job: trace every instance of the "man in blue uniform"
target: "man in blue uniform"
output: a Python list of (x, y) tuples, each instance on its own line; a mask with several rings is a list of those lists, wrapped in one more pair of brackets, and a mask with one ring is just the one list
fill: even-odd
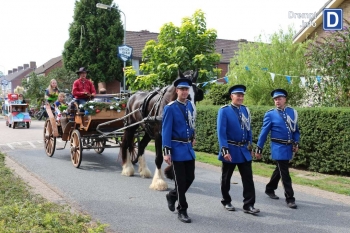
[(297, 207), (295, 201), (291, 178), (289, 172), (289, 161), (293, 158), (293, 154), (298, 151), (298, 147), (300, 135), (297, 122), (298, 116), (296, 110), (290, 107), (286, 106), (286, 99), (288, 95), (287, 91), (280, 89), (276, 89), (271, 92), (271, 95), (274, 101), (276, 108), (268, 111), (264, 116), (262, 129), (258, 141), (257, 146), (256, 157), (261, 157), (263, 147), (269, 133), (271, 130), (271, 151), (272, 159), (276, 161), (276, 167), (273, 173), (270, 181), (266, 186), (265, 192), (271, 199), (279, 199), (279, 197), (274, 193), (278, 186), (279, 180), (282, 179), (282, 182), (287, 205), (290, 208), (296, 209)]
[(192, 83), (189, 79), (182, 78), (175, 80), (174, 85), (176, 87), (177, 99), (165, 106), (163, 115), (162, 126), (162, 140), (164, 157), (164, 161), (169, 164), (173, 164), (173, 168), (175, 184), (175, 189), (171, 190), (166, 196), (170, 211), (175, 211), (175, 202), (178, 201), (178, 219), (183, 222), (190, 224), (191, 220), (187, 213), (188, 204), (187, 203), (185, 194), (195, 178), (195, 154), (192, 145), (194, 142), (195, 137), (194, 124), (194, 110), (190, 101), (186, 100), (189, 94), (189, 89), (192, 85)]
[(244, 98), (246, 87), (243, 85), (235, 85), (228, 90), (232, 101), (231, 104), (223, 106), (218, 112), (217, 123), (217, 130), (220, 149), (218, 158), (222, 163), (222, 171), (221, 184), (222, 200), (221, 202), (226, 210), (230, 211), (234, 211), (235, 209), (231, 203), (231, 197), (229, 194), (231, 177), (236, 166), (238, 167), (241, 176), (243, 187), (243, 193), (244, 201), (243, 209), (245, 213), (255, 214), (260, 212), (260, 210), (254, 208), (255, 200), (255, 189), (253, 180), (252, 169), (252, 132), (250, 123), (251, 119), (249, 110), (246, 106), (242, 105)]

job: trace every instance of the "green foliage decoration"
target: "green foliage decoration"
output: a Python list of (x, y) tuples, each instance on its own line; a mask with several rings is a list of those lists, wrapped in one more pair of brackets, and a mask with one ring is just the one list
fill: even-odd
[(97, 113), (98, 113), (103, 110), (110, 111), (115, 111), (120, 112), (121, 110), (125, 110), (126, 107), (125, 100), (124, 100), (120, 102), (96, 102), (90, 101), (85, 103), (82, 107), (85, 111), (85, 114), (88, 115), (94, 115)]

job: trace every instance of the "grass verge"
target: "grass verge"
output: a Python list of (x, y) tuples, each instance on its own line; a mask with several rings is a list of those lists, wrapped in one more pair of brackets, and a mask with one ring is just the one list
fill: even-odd
[(38, 195), (33, 194), (30, 190), (30, 187), (19, 178), (13, 174), (11, 170), (6, 167), (4, 163), (5, 155), (0, 152), (0, 226), (1, 232), (84, 232), (94, 233), (101, 232), (105, 232), (107, 225), (97, 222), (92, 222), (90, 216), (74, 213), (71, 211), (70, 207), (48, 202), (47, 200)]
[[(350, 177), (337, 176), (333, 175), (327, 175), (314, 172), (311, 172), (294, 169), (290, 169), (290, 173), (293, 183), (308, 186), (313, 187), (332, 192), (345, 195), (350, 196)], [(272, 173), (275, 168), (275, 165), (260, 163), (262, 162), (253, 162), (252, 164), (253, 174), (264, 177), (270, 177)], [(210, 154), (202, 152), (196, 152), (196, 161), (202, 162), (216, 166), (221, 166), (221, 161), (217, 160), (217, 155)], [(155, 145), (148, 145), (146, 149), (150, 151), (155, 152)]]

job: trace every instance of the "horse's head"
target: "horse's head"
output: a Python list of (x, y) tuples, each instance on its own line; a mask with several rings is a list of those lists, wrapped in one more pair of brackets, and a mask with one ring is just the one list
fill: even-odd
[(190, 89), (189, 95), (188, 99), (195, 104), (195, 103), (200, 101), (203, 100), (204, 96), (203, 90), (199, 89), (196, 84), (198, 76), (198, 72), (197, 69), (194, 73), (192, 70), (181, 73), (183, 72), (179, 72), (179, 77), (182, 78), (186, 78), (191, 80), (192, 82), (192, 86)]

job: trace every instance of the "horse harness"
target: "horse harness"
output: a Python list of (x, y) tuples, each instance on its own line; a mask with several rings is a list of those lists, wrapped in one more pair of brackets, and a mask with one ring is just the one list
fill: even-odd
[[(167, 90), (169, 86), (168, 86), (164, 88), (160, 90), (160, 89), (155, 90), (151, 92), (145, 97), (144, 101), (140, 107), (139, 109), (144, 119), (145, 125), (145, 130), (148, 135), (149, 135), (153, 140), (155, 136), (153, 131), (152, 130), (152, 129), (155, 124), (159, 124), (162, 120), (162, 116), (158, 116), (160, 107), (160, 105)], [(150, 101), (157, 95), (159, 95), (158, 99), (156, 101), (147, 115), (147, 109), (150, 103)], [(151, 113), (154, 112), (154, 114)]]

